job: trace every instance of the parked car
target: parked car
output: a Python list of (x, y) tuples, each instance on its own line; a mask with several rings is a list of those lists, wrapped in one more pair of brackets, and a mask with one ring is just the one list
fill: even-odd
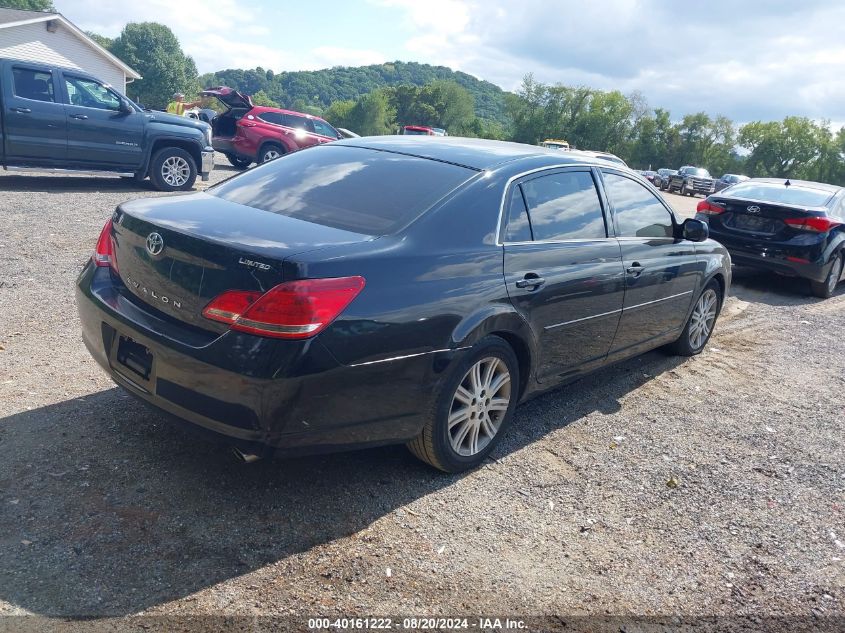
[(359, 138), (360, 135), (352, 131), (345, 128), (336, 128), (343, 138)]
[(140, 199), (121, 204), (104, 227), (93, 256), (78, 277), (77, 296), (84, 341), (95, 359), (119, 385), (143, 400), (235, 445), (246, 459), (406, 442), (417, 457), (451, 473), (477, 466), (496, 445), (519, 402), (606, 365), (667, 344), (679, 355), (698, 354), (706, 345), (731, 282), (730, 259), (724, 247), (707, 238), (706, 223), (692, 218), (682, 222), (636, 173), (574, 152), (552, 153), (533, 146), (450, 137), (421, 140), (394, 136), (344, 140), (289, 154), (190, 196)]
[(570, 146), (568, 142), (564, 140), (554, 139), (547, 139), (540, 143), (540, 146), (551, 149), (565, 150), (569, 150)]
[(806, 181), (772, 179), (750, 179), (709, 197), (698, 204), (696, 217), (708, 223), (712, 236), (728, 249), (735, 263), (770, 270), (781, 274), (807, 278), (814, 295), (824, 298), (831, 297), (843, 275), (843, 260), (845, 253), (845, 190), (838, 186)]
[(147, 112), (104, 82), (83, 71), (49, 64), (10, 59), (0, 59), (0, 166), (8, 170), (18, 169), (59, 170), (63, 173), (108, 172), (142, 180), (148, 176), (156, 189), (166, 191), (191, 190), (198, 174), (206, 181), (213, 168), (213, 150), (211, 146), (211, 129), (206, 123), (165, 113)]
[(721, 178), (715, 181), (715, 192), (721, 191), (732, 185), (749, 180), (748, 176), (732, 174), (724, 174)]
[(445, 129), (442, 128), (432, 127), (432, 131), (433, 131), (435, 136), (447, 136), (448, 134)]
[(605, 160), (612, 162), (627, 168), (629, 167), (622, 158), (608, 152), (602, 152), (594, 151), (573, 149), (569, 151), (583, 156)]
[(655, 177), (657, 176), (657, 172), (650, 170), (640, 170), (639, 173), (647, 180), (653, 184), (655, 183)]
[(215, 97), (228, 109), (214, 119), (212, 144), (215, 150), (224, 154), (233, 166), (244, 169), (254, 162), (263, 163), (299, 149), (333, 141), (344, 137), (339, 131), (321, 118), (308, 114), (277, 108), (254, 105), (250, 97), (230, 88), (221, 86), (204, 90), (202, 96)]
[(436, 135), (433, 128), (427, 126), (411, 125), (406, 125), (399, 128), (399, 135), (419, 135), (434, 136)]
[(669, 192), (676, 192), (682, 195), (688, 195), (693, 196), (700, 193), (706, 195), (715, 192), (715, 181), (707, 170), (703, 168), (692, 166), (684, 166), (679, 169), (677, 173), (669, 177), (667, 188)]
[(677, 174), (677, 170), (667, 169), (669, 168), (661, 168), (657, 170), (657, 174), (653, 181), (654, 186), (658, 188), (662, 191), (665, 191), (668, 185), (668, 181), (670, 176)]

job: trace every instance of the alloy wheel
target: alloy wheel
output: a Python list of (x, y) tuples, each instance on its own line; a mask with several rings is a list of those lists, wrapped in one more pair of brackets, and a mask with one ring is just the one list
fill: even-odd
[(275, 159), (280, 157), (281, 153), (275, 149), (269, 149), (264, 152), (263, 158), (263, 162), (268, 162)]
[(508, 410), (512, 391), (511, 376), (505, 362), (497, 357), (490, 356), (477, 361), (465, 374), (454, 394), (448, 417), (448, 431), (451, 447), (458, 454), (465, 457), (474, 455), (480, 452), (491, 442), (498, 432)]
[(186, 160), (179, 156), (171, 156), (166, 159), (162, 165), (161, 170), (161, 174), (164, 181), (169, 185), (173, 187), (182, 187), (187, 183), (190, 177), (191, 170), (190, 166)]
[(689, 341), (690, 347), (694, 350), (700, 349), (708, 339), (713, 328), (717, 313), (718, 301), (718, 296), (716, 292), (713, 288), (707, 288), (700, 297), (691, 316), (691, 320), (689, 330)]
[(832, 267), (827, 281), (829, 294), (833, 294), (837, 286), (842, 273), (843, 262), (845, 261), (842, 256), (839, 256)]

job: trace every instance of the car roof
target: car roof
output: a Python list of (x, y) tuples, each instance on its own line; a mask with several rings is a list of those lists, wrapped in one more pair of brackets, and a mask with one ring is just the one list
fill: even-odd
[(792, 179), (766, 178), (753, 178), (746, 182), (766, 183), (776, 185), (784, 185), (788, 181), (790, 185), (797, 186), (804, 188), (815, 189), (833, 193), (840, 191), (842, 187), (826, 183), (822, 183), (811, 181)]
[(506, 163), (521, 160), (532, 162), (532, 167), (537, 167), (572, 164), (598, 164), (619, 168), (620, 164), (594, 156), (585, 153), (567, 152), (530, 145), (510, 142), (461, 137), (417, 136), (394, 135), (386, 136), (365, 137), (335, 141), (332, 145), (345, 145), (406, 154), (460, 165), (479, 170), (490, 170)]

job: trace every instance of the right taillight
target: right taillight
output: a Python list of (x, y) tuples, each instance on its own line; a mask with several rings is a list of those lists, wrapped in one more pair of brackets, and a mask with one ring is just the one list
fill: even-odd
[(290, 339), (302, 339), (314, 336), (323, 330), (345, 309), (364, 287), (365, 281), (362, 276), (338, 278), (308, 279), (281, 283), (265, 293), (253, 291), (229, 290), (216, 297), (203, 309), (203, 316), (209, 319), (230, 324), (232, 329), (263, 336)]
[(706, 215), (717, 215), (722, 213), (726, 210), (723, 206), (716, 204), (706, 199), (699, 202), (697, 206), (697, 212)]
[(92, 258), (96, 266), (116, 268), (114, 252), (114, 242), (112, 234), (113, 222), (111, 218), (106, 223), (101, 232), (96, 245), (95, 251)]
[(841, 224), (841, 222), (832, 219), (828, 217), (820, 216), (811, 216), (802, 218), (791, 218), (783, 219), (784, 223), (796, 229), (819, 233), (824, 233)]

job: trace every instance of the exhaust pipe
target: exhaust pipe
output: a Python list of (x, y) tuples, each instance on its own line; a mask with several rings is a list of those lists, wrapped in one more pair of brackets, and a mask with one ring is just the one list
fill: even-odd
[(233, 447), (233, 452), (237, 459), (244, 463), (248, 464), (256, 462), (262, 458), (258, 455), (249, 453), (245, 453), (236, 447)]

